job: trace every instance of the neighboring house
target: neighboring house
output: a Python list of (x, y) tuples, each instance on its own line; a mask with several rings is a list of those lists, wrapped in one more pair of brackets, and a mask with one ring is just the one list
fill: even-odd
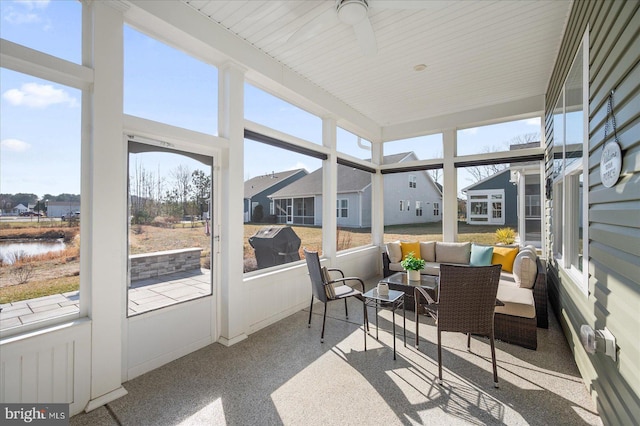
[(511, 180), (511, 172), (508, 168), (461, 190), (467, 194), (467, 224), (485, 224), (517, 226), (518, 222), (517, 201), (518, 196), (516, 185)]
[[(531, 244), (541, 248), (541, 229), (542, 224), (540, 166), (535, 162), (514, 163), (503, 171), (482, 180), (462, 190), (462, 192), (467, 194), (467, 224), (491, 224), (511, 226), (517, 229), (522, 243)], [(512, 145), (511, 150), (521, 149), (540, 146), (538, 141), (525, 144)]]
[(63, 216), (69, 217), (75, 212), (80, 211), (80, 202), (58, 201), (50, 201), (46, 203), (47, 209), (47, 216), (51, 218), (59, 218)]
[[(385, 197), (384, 216), (386, 225), (432, 222), (441, 220), (442, 194), (440, 187), (432, 179), (426, 171), (391, 174), (384, 175), (384, 191)], [(322, 169), (318, 169), (301, 179), (272, 194), (274, 210), (278, 223), (314, 225), (322, 226)], [(371, 226), (371, 175), (367, 172), (342, 165), (337, 165), (337, 203), (336, 207), (337, 225), (343, 227), (359, 228)], [(383, 165), (418, 160), (413, 152), (384, 156)]]
[(11, 211), (12, 214), (18, 215), (29, 210), (28, 207), (27, 207), (22, 204), (17, 204), (19, 205), (14, 206), (12, 210)]
[(250, 179), (244, 182), (244, 223), (253, 221), (253, 216), (255, 209), (258, 205), (262, 205), (264, 217), (275, 214), (270, 209), (270, 202), (269, 195), (307, 175), (309, 173), (304, 169), (294, 169), (260, 176)]

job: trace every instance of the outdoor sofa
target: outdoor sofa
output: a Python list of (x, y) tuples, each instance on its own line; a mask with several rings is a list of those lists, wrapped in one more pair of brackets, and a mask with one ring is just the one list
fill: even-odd
[(548, 329), (546, 272), (544, 264), (536, 253), (534, 246), (521, 247), (517, 246), (489, 246), (473, 244), (469, 242), (459, 243), (435, 242), (397, 242), (386, 243), (386, 250), (382, 253), (384, 277), (404, 270), (399, 262), (408, 252), (412, 252), (427, 262), (420, 274), (439, 275), (439, 265), (443, 263), (476, 266), (499, 263), (503, 264), (497, 298), (504, 306), (495, 306), (495, 337), (500, 340), (536, 350), (537, 346), (537, 327)]

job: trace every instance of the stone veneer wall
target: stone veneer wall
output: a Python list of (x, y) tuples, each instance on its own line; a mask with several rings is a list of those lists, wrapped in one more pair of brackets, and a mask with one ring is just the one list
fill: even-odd
[(130, 268), (130, 281), (132, 282), (168, 274), (193, 270), (200, 269), (200, 257), (202, 248), (192, 248), (171, 250), (133, 255), (129, 256)]

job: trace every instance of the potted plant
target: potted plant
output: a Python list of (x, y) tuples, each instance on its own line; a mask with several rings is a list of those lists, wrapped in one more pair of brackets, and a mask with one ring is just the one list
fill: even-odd
[(500, 245), (507, 245), (515, 243), (516, 234), (515, 230), (509, 227), (504, 228), (496, 229), (495, 235), (496, 243)]
[(401, 262), (401, 266), (408, 272), (408, 281), (420, 281), (420, 270), (424, 269), (426, 261), (422, 259), (414, 256), (414, 252), (409, 252)]

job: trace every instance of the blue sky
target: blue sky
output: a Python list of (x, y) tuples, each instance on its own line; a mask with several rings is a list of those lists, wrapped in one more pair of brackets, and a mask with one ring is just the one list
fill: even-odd
[[(0, 72), (1, 117), (0, 122), (0, 192), (7, 193), (25, 192), (39, 194), (80, 193), (80, 116), (81, 92), (75, 89), (2, 68)], [(125, 27), (125, 68), (124, 113), (130, 114), (205, 133), (217, 134), (217, 68), (201, 62), (129, 27)], [(0, 0), (0, 37), (76, 63), (81, 62), (81, 5), (77, 0), (35, 1)], [(245, 117), (250, 120), (316, 143), (321, 143), (322, 122), (319, 118), (247, 84), (245, 88)], [(507, 149), (510, 140), (520, 135), (540, 132), (540, 121), (534, 119), (464, 130), (458, 133), (459, 154), (476, 153), (495, 147)], [(245, 178), (296, 168), (305, 168), (312, 171), (321, 166), (318, 160), (251, 142), (245, 148)], [(442, 152), (441, 134), (385, 144), (385, 155), (412, 150), (422, 159), (439, 157)], [(357, 147), (355, 136), (339, 128), (337, 149), (359, 158), (370, 158), (370, 152)], [(462, 176), (459, 188), (471, 184)]]

